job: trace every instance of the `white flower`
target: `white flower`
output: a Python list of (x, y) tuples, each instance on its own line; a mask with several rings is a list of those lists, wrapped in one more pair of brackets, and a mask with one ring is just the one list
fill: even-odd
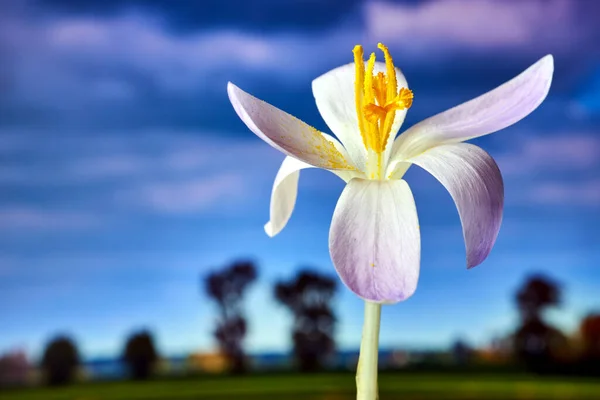
[(553, 57), (547, 55), (516, 77), (488, 93), (420, 122), (395, 138), (414, 97), (402, 73), (395, 67), (386, 47), (378, 44), (385, 57), (385, 64), (376, 62), (374, 53), (365, 64), (361, 45), (354, 48), (355, 62), (335, 69), (315, 79), (312, 86), (318, 109), (328, 126), (338, 139), (321, 132), (290, 115), (252, 96), (229, 82), (228, 87), (229, 98), (239, 116), (251, 131), (273, 147), (287, 155), (276, 177), (271, 197), (270, 220), (265, 227), (267, 234), (273, 236), (281, 231), (290, 217), (296, 200), (299, 171), (304, 168), (317, 167), (331, 171), (347, 182), (336, 207), (330, 229), (329, 243), (331, 258), (342, 281), (358, 296), (375, 303), (392, 303), (404, 300), (414, 293), (418, 281), (420, 262), (420, 233), (414, 200), (409, 185), (401, 178), (413, 163), (429, 172), (445, 186), (456, 203), (462, 224), (466, 247), (468, 268), (478, 265), (487, 257), (496, 239), (502, 218), (503, 200), (503, 184), (500, 172), (493, 158), (480, 148), (464, 141), (500, 130), (519, 121), (540, 105), (549, 91), (553, 72)]

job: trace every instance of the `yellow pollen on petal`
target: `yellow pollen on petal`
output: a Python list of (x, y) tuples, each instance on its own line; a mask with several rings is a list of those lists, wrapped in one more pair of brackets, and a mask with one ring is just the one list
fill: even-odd
[[(339, 170), (355, 171), (356, 167), (351, 164), (347, 159), (345, 155), (341, 153), (333, 142), (327, 139), (322, 132), (311, 126), (308, 126), (309, 129), (300, 131), (299, 133), (308, 145), (306, 149), (296, 149), (299, 155), (310, 157), (318, 156), (319, 167), (328, 169)], [(280, 139), (285, 140), (287, 136), (283, 135), (280, 135)], [(296, 117), (290, 116), (300, 122)]]
[(349, 163), (336, 147), (333, 142), (330, 141), (324, 136), (315, 127), (310, 127), (314, 134), (309, 139), (312, 147), (319, 150), (320, 158), (324, 163), (328, 169), (356, 170)]
[(396, 70), (391, 56), (387, 47), (379, 43), (378, 48), (383, 52), (387, 71), (375, 73), (375, 53), (371, 54), (365, 70), (363, 48), (359, 45), (355, 46), (353, 51), (355, 64), (355, 93), (357, 117), (360, 132), (366, 149), (374, 151), (380, 160), (387, 144), (395, 118), (396, 111), (410, 108), (413, 101), (413, 92), (405, 87), (398, 88)]

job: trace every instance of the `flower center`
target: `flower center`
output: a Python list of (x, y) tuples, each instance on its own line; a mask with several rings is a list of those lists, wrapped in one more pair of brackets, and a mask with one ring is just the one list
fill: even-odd
[(375, 53), (371, 53), (365, 72), (362, 45), (356, 45), (353, 50), (355, 65), (355, 96), (358, 124), (365, 148), (372, 150), (379, 155), (384, 151), (390, 135), (395, 116), (397, 110), (407, 109), (412, 105), (413, 95), (412, 91), (404, 87), (398, 89), (394, 64), (387, 47), (379, 42), (378, 47), (384, 54), (386, 66), (386, 72), (380, 72), (374, 75), (375, 59)]

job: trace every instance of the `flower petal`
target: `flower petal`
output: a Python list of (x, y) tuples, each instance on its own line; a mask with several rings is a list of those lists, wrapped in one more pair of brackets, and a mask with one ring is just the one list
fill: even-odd
[(330, 253), (335, 267), (341, 279), (350, 290), (366, 300), (382, 303), (395, 303), (406, 299), (414, 293), (418, 279), (420, 263), (420, 235), (416, 209), (411, 190), (405, 181), (380, 181), (357, 179), (352, 179), (346, 186), (337, 204), (330, 229), (329, 242)]
[(483, 262), (490, 252), (496, 240), (500, 227), (502, 218), (504, 198), (503, 180), (499, 169), (492, 157), (482, 149), (474, 145), (465, 143), (457, 143), (436, 147), (414, 158), (409, 161), (425, 169), (441, 182), (450, 193), (457, 206), (462, 224), (467, 256), (467, 267), (471, 268)]
[(229, 82), (228, 87), (229, 99), (238, 115), (251, 131), (273, 147), (287, 155), (294, 157), (316, 167), (328, 169), (355, 170), (346, 151), (340, 143), (332, 138), (328, 139), (319, 131), (296, 118), (273, 106), (248, 94)]
[[(304, 162), (288, 156), (284, 160), (277, 174), (273, 185), (270, 204), (270, 220), (265, 224), (264, 229), (268, 236), (272, 237), (276, 235), (285, 227), (291, 216), (295, 205), (297, 194), (300, 170), (313, 167), (313, 166)], [(352, 171), (330, 171), (346, 182), (351, 179), (360, 175)], [(323, 134), (329, 139), (329, 135)]]
[(284, 228), (292, 214), (296, 201), (299, 177), (299, 170), (306, 168), (311, 168), (312, 166), (304, 162), (288, 156), (284, 160), (276, 176), (271, 195), (270, 210), (270, 219), (264, 227), (265, 231), (268, 236), (272, 237), (279, 233)]
[[(353, 62), (332, 70), (313, 80), (312, 85), (313, 94), (319, 111), (328, 126), (342, 143), (348, 152), (355, 165), (361, 170), (365, 169), (367, 151), (366, 150), (359, 130), (356, 110), (354, 84), (355, 78), (355, 66)], [(389, 142), (390, 146), (405, 117), (407, 110), (397, 110)], [(408, 87), (406, 80), (400, 69), (396, 68), (398, 87)], [(385, 63), (376, 62), (374, 72), (386, 72)]]
[(394, 145), (391, 158), (392, 162), (413, 157), (436, 145), (460, 142), (501, 130), (517, 122), (528, 115), (540, 105), (547, 95), (551, 84), (553, 72), (553, 59), (552, 55), (547, 55), (516, 77), (493, 90), (458, 106), (429, 118), (413, 126), (399, 136)]

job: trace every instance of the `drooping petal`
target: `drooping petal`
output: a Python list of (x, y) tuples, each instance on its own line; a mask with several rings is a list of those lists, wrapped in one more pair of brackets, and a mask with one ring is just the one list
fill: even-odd
[(358, 179), (352, 179), (346, 186), (335, 209), (330, 230), (329, 243), (331, 258), (340, 277), (347, 287), (359, 296), (367, 300), (380, 303), (395, 303), (406, 299), (414, 293), (418, 281), (420, 262), (420, 234), (416, 209), (411, 190), (405, 181), (378, 181)]
[[(442, 144), (459, 142), (492, 133), (505, 128), (517, 122), (528, 115), (540, 105), (548, 93), (551, 84), (553, 72), (553, 59), (552, 55), (547, 55), (531, 66), (519, 75), (495, 89), (467, 102), (429, 118), (413, 126), (399, 136), (395, 142), (390, 160), (390, 168), (394, 167), (393, 163), (413, 157), (434, 146)], [(392, 170), (388, 168), (388, 175)]]
[[(270, 208), (270, 220), (265, 224), (264, 229), (268, 236), (272, 237), (278, 234), (285, 226), (289, 220), (293, 211), (296, 202), (300, 170), (313, 167), (313, 166), (304, 162), (288, 156), (284, 160), (276, 176), (271, 195)], [(346, 182), (353, 178), (361, 175), (352, 171), (330, 171)], [(323, 134), (329, 139), (329, 135)]]
[(264, 229), (268, 236), (272, 237), (279, 233), (284, 228), (292, 214), (296, 201), (299, 177), (299, 170), (306, 168), (311, 168), (311, 165), (296, 159), (288, 156), (284, 160), (276, 176), (271, 195), (270, 210), (270, 220), (265, 224)]
[(467, 256), (467, 267), (471, 268), (483, 262), (490, 252), (496, 240), (500, 227), (503, 213), (504, 193), (503, 181), (499, 168), (491, 156), (482, 149), (474, 145), (466, 143), (458, 143), (439, 146), (425, 152), (409, 161), (423, 168), (440, 181), (449, 192), (456, 204), (462, 224)]
[(356, 169), (346, 151), (338, 141), (332, 138), (328, 139), (319, 131), (287, 113), (243, 91), (229, 81), (228, 86), (229, 99), (238, 115), (251, 131), (273, 147), (287, 155), (294, 157), (316, 167), (328, 169), (351, 170)]
[[(359, 129), (356, 109), (354, 88), (355, 74), (355, 65), (351, 63), (332, 70), (313, 80), (312, 85), (313, 94), (319, 111), (328, 126), (339, 139), (347, 150), (354, 163), (359, 169), (364, 170), (367, 152)], [(394, 138), (404, 120), (407, 110), (397, 110), (388, 145), (390, 150)], [(408, 87), (406, 80), (400, 69), (396, 68), (396, 72), (398, 88), (403, 87)], [(385, 63), (375, 62), (374, 74), (386, 71)]]

